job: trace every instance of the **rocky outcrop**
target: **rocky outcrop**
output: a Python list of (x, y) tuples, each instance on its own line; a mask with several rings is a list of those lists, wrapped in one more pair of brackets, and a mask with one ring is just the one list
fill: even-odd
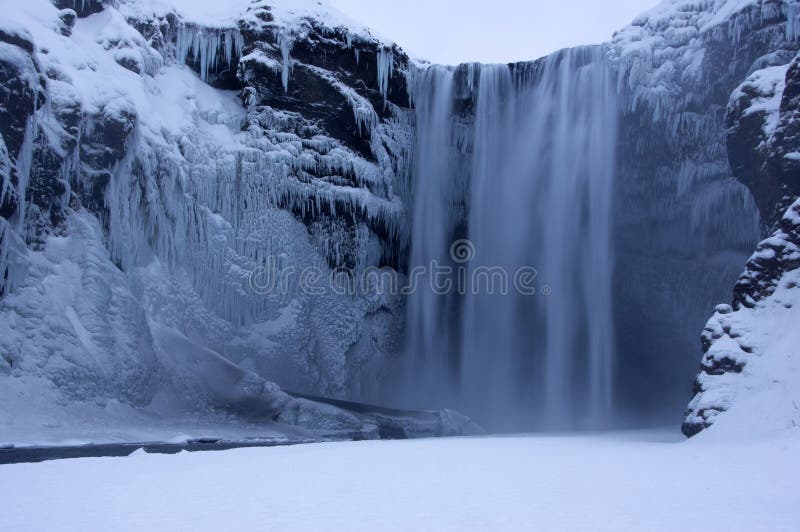
[(800, 117), (798, 113), (800, 106), (800, 57), (796, 57), (790, 63), (759, 70), (752, 74), (733, 94), (728, 110), (728, 151), (732, 169), (736, 178), (746, 185), (753, 193), (766, 226), (772, 228), (777, 224), (788, 207), (800, 193), (800, 157), (797, 153), (797, 148), (800, 144)]
[(712, 425), (719, 414), (728, 410), (734, 405), (739, 392), (752, 377), (745, 372), (748, 363), (761, 357), (779, 355), (770, 352), (759, 337), (759, 317), (765, 316), (768, 321), (772, 306), (790, 305), (784, 292), (796, 289), (796, 283), (790, 278), (800, 267), (800, 205), (796, 201), (800, 193), (800, 168), (798, 164), (800, 147), (800, 69), (797, 56), (789, 64), (757, 70), (733, 93), (728, 111), (728, 150), (733, 172), (751, 191), (756, 199), (765, 224), (773, 233), (759, 245), (735, 286), (733, 306), (721, 305), (706, 326), (702, 339), (704, 354), (701, 371), (695, 381), (694, 397), (686, 413), (682, 431), (688, 436), (693, 436)]

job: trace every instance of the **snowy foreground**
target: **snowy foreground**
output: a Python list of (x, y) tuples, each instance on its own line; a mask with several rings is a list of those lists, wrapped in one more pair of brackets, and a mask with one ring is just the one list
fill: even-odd
[(173, 455), (148, 455), (141, 451), (127, 458), (83, 459), (0, 467), (1, 530), (45, 530), (397, 530), (678, 531), (796, 531), (800, 518), (800, 429), (762, 440), (726, 444), (706, 435), (685, 443), (662, 433), (623, 433), (575, 436), (532, 436), (317, 444), (293, 447)]

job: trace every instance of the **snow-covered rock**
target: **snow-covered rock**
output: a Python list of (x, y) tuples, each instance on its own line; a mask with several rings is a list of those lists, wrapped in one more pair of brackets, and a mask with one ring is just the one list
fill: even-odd
[(703, 340), (705, 352), (700, 373), (695, 381), (695, 395), (688, 407), (682, 430), (688, 437), (722, 421), (726, 431), (735, 433), (772, 431), (800, 427), (800, 385), (800, 358), (797, 353), (798, 339), (796, 324), (800, 307), (800, 204), (798, 199), (780, 221), (780, 227), (773, 236), (763, 242), (751, 259), (737, 287), (736, 306), (721, 305), (704, 329)]
[[(789, 65), (756, 71), (733, 94), (729, 111), (729, 151), (734, 173), (751, 189), (761, 208), (765, 221), (774, 231), (771, 236), (760, 243), (735, 286), (733, 307), (723, 304), (707, 324), (702, 337), (704, 352), (701, 371), (695, 382), (694, 397), (687, 410), (683, 426), (684, 433), (690, 437), (714, 424), (721, 413), (731, 410), (729, 425), (742, 425), (754, 430), (798, 425), (797, 407), (800, 388), (796, 385), (798, 360), (793, 348), (797, 341), (794, 324), (798, 318), (797, 293), (800, 270), (800, 169), (793, 155), (800, 149), (800, 63), (797, 56)], [(743, 413), (758, 403), (764, 411), (762, 420), (754, 423), (753, 412)], [(778, 217), (774, 214), (781, 209), (783, 213)]]
[[(336, 268), (399, 267), (403, 246), (403, 195), (410, 137), (403, 67), (408, 59), (395, 47), (316, 2), (267, 1), (228, 3), (170, 1), (66, 2), (35, 0), (24, 4), (7, 0), (0, 7), (6, 15), (0, 25), (0, 84), (5, 95), (0, 106), (0, 273), (1, 379), (7, 381), (5, 408), (17, 407), (15, 384), (33, 378), (51, 384), (54, 403), (87, 402), (102, 406), (116, 401), (157, 411), (166, 394), (186, 411), (224, 411), (254, 419), (278, 416), (288, 400), (273, 382), (320, 395), (345, 396), (351, 383), (376, 381), (385, 369), (376, 361), (395, 354), (392, 341), (379, 341), (368, 365), (355, 353), (373, 336), (400, 327), (400, 302), (371, 288), (349, 296), (303, 286), (302, 268), (312, 268), (324, 281)], [(276, 267), (288, 283), (265, 291), (255, 277)]]
[(800, 192), (800, 156), (797, 151), (800, 146), (800, 55), (790, 63), (756, 71), (733, 93), (728, 111), (728, 151), (734, 175), (751, 190), (758, 204), (765, 224), (771, 228), (775, 226), (793, 200)]

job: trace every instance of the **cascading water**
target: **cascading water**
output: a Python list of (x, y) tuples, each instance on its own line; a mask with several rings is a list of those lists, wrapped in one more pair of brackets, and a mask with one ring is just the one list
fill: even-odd
[[(417, 140), (415, 154), (414, 198), (411, 263), (417, 268), (429, 268), (432, 263), (447, 264), (448, 246), (453, 237), (452, 225), (458, 221), (454, 213), (453, 201), (457, 196), (455, 187), (460, 183), (455, 178), (454, 168), (457, 158), (453, 136), (454, 73), (452, 69), (433, 67), (419, 73), (413, 84), (412, 92), (415, 97), (417, 120)], [(409, 375), (424, 382), (422, 387), (431, 399), (436, 395), (440, 399), (449, 397), (452, 391), (450, 387), (452, 362), (448, 356), (455, 353), (452, 312), (453, 294), (438, 294), (429, 285), (430, 276), (425, 276), (424, 281), (410, 295), (408, 302), (408, 340), (410, 367)]]
[[(488, 425), (500, 428), (565, 427), (607, 422), (611, 408), (614, 340), (611, 296), (613, 271), (612, 214), (617, 117), (614, 81), (602, 47), (570, 49), (531, 64), (462, 67), (456, 71), (434, 67), (419, 75), (415, 96), (419, 139), (416, 156), (416, 180), (411, 267), (427, 266), (431, 260), (457, 266), (453, 272), (465, 279), (455, 294), (440, 295), (424, 286), (410, 297), (408, 309), (409, 358), (425, 365), (412, 373), (436, 375), (445, 364), (454, 385), (446, 391), (454, 405)], [(476, 252), (473, 261), (459, 266), (459, 257), (448, 257), (452, 240), (467, 237)]]

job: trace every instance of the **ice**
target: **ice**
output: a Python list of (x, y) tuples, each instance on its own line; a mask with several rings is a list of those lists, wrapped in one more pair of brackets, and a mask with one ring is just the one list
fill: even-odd
[(281, 71), (281, 78), (284, 90), (284, 92), (288, 92), (289, 80), (292, 67), (291, 52), (294, 42), (294, 37), (292, 33), (286, 29), (282, 29), (277, 32), (275, 37), (280, 49), (282, 62)]
[(793, 3), (789, 3), (787, 2), (784, 9), (787, 17), (786, 30), (786, 36), (788, 40), (796, 41), (800, 40), (800, 5)]
[(394, 71), (394, 57), (393, 50), (385, 48), (381, 48), (378, 53), (377, 58), (377, 67), (379, 91), (386, 100), (388, 93), (390, 80)]
[(243, 38), (237, 29), (227, 29), (223, 30), (206, 28), (182, 24), (178, 26), (177, 39), (177, 58), (180, 63), (185, 63), (190, 56), (194, 62), (199, 63), (201, 79), (205, 82), (211, 73), (216, 72), (219, 62), (224, 61), (224, 65), (228, 67), (232, 66), (234, 57), (240, 57), (243, 45)]
[[(702, 91), (710, 87), (699, 82), (705, 58), (704, 37), (719, 34), (719, 38), (738, 43), (742, 35), (768, 18), (775, 18), (784, 15), (784, 11), (794, 9), (793, 4), (784, 2), (764, 3), (757, 9), (750, 9), (756, 4), (755, 0), (716, 0), (700, 3), (687, 0), (667, 0), (640, 16), (629, 26), (618, 32), (612, 39), (611, 55), (619, 62), (620, 71), (619, 84), (620, 89), (630, 93), (629, 102), (633, 110), (644, 104), (654, 109), (654, 118), (658, 120), (670, 118), (667, 111), (687, 97), (697, 99)], [(698, 81), (696, 90), (688, 95), (680, 87), (693, 80)]]

